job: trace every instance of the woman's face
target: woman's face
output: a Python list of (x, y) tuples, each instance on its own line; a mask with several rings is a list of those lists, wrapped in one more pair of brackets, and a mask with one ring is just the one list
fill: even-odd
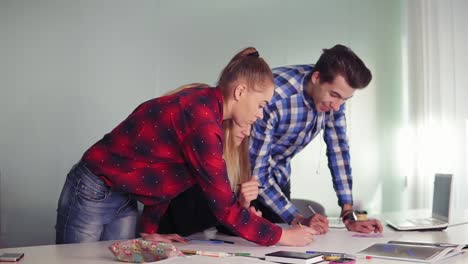
[(268, 103), (273, 95), (274, 89), (273, 83), (264, 86), (257, 90), (249, 89), (245, 86), (240, 86), (241, 91), (236, 91), (237, 94), (235, 106), (233, 110), (233, 116), (232, 116), (234, 123), (242, 127), (247, 127), (245, 126), (251, 125), (259, 118), (263, 118), (263, 109)]
[(234, 138), (234, 142), (236, 147), (237, 147), (241, 144), (244, 139), (250, 135), (251, 126), (250, 124), (245, 126), (239, 126), (237, 123), (233, 122), (232, 129), (232, 135)]

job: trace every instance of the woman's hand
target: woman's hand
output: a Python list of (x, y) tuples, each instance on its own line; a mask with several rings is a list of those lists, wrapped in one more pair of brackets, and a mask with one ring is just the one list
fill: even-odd
[(141, 236), (143, 240), (158, 241), (171, 243), (169, 242), (179, 242), (186, 243), (187, 241), (186, 239), (182, 237), (177, 234), (159, 234), (155, 233), (151, 234), (144, 233), (140, 233)]
[(242, 206), (246, 208), (250, 208), (250, 202), (253, 200), (257, 199), (259, 192), (259, 182), (253, 177), (248, 181), (241, 184), (239, 192), (239, 201)]
[(314, 239), (314, 235), (318, 234), (318, 231), (317, 231), (313, 228), (305, 226), (299, 225), (293, 225), (291, 228), (287, 229), (283, 229), (283, 232), (280, 239), (278, 243), (279, 245), (290, 246), (305, 246), (311, 243)]
[(250, 206), (249, 209), (249, 210), (255, 214), (260, 217), (262, 217), (262, 213), (261, 211), (256, 209), (254, 206)]

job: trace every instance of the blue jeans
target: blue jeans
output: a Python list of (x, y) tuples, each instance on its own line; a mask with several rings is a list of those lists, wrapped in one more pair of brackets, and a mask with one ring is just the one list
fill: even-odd
[(95, 175), (85, 167), (82, 163), (78, 163), (71, 170), (68, 175), (59, 199), (57, 212), (56, 233), (56, 243), (59, 244), (89, 242), (109, 240), (118, 240), (135, 238), (137, 215), (137, 202), (130, 194), (126, 193), (113, 192), (105, 183), (102, 179)]

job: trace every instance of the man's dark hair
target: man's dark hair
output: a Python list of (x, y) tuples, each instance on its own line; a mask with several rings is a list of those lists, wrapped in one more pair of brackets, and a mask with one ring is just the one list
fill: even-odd
[(366, 87), (370, 82), (372, 78), (371, 72), (360, 58), (349, 48), (343, 45), (338, 44), (330, 49), (323, 49), (323, 53), (317, 62), (314, 67), (314, 71), (318, 71), (320, 74), (320, 82), (332, 82), (337, 75), (341, 75), (352, 88), (357, 89)]

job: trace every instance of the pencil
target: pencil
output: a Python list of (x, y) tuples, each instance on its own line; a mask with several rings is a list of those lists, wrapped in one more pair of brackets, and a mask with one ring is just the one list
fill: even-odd
[(197, 255), (213, 257), (221, 257), (240, 256), (250, 256), (250, 253), (232, 253), (220, 252), (206, 251), (188, 250), (181, 250), (182, 253), (186, 255)]
[(213, 240), (197, 239), (188, 239), (189, 241), (199, 243), (206, 243), (217, 244), (221, 244), (225, 242), (217, 240)]
[(310, 210), (312, 212), (312, 216), (316, 215), (317, 213), (316, 212), (310, 204), (307, 205), (307, 206)]
[(230, 244), (234, 244), (234, 242), (225, 240), (217, 239), (208, 239), (211, 241), (218, 241), (224, 243)]
[[(263, 186), (258, 186), (259, 189), (264, 189), (267, 187)], [(242, 186), (240, 185), (242, 184), (237, 184), (238, 187)]]

